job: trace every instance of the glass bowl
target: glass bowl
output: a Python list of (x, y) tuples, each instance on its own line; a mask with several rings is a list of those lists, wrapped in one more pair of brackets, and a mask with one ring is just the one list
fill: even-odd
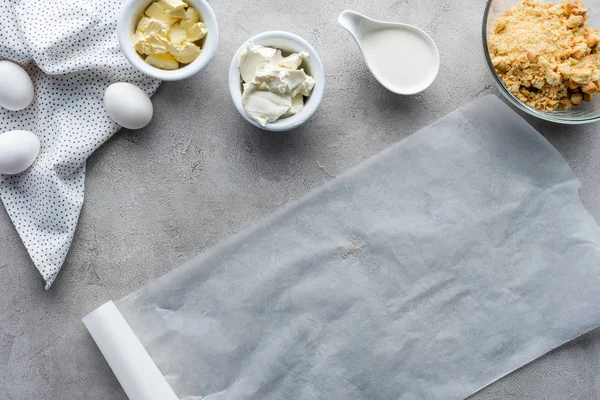
[[(484, 13), (482, 29), (484, 52), (489, 69), (493, 76), (501, 93), (517, 108), (535, 117), (556, 123), (576, 125), (600, 121), (600, 94), (595, 96), (593, 102), (585, 103), (571, 109), (565, 110), (560, 109), (550, 112), (541, 111), (531, 107), (523, 103), (512, 94), (497, 75), (495, 69), (492, 64), (490, 55), (488, 49), (488, 36), (492, 29), (495, 21), (503, 12), (520, 2), (520, 0), (488, 0)], [(595, 7), (588, 10), (589, 18), (587, 22), (591, 27), (600, 28), (600, 7)], [(583, 1), (586, 3), (595, 3), (591, 0)], [(590, 4), (585, 4), (587, 8)], [(554, 3), (561, 1), (557, 0)]]

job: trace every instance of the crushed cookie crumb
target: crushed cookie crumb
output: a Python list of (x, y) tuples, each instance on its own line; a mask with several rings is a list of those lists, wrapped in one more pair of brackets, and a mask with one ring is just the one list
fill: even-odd
[(524, 0), (506, 11), (496, 20), (488, 41), (490, 56), (493, 65), (499, 77), (514, 96), (524, 103), (539, 110), (551, 112), (559, 108), (564, 109), (571, 108), (585, 101), (592, 101), (593, 96), (600, 90), (600, 32), (586, 24), (588, 17), (587, 10), (581, 0), (569, 1), (554, 5), (540, 0)]
[(349, 257), (356, 257), (360, 251), (360, 247), (361, 243), (359, 239), (357, 237), (353, 236), (351, 238), (351, 246), (342, 256), (343, 259), (347, 259)]

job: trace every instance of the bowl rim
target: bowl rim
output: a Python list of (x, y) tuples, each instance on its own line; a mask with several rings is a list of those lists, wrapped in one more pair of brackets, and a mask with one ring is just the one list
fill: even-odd
[(494, 0), (487, 0), (483, 16), (482, 29), (482, 36), (484, 53), (489, 70), (493, 76), (497, 86), (502, 94), (516, 107), (520, 110), (534, 117), (551, 122), (568, 125), (581, 125), (600, 121), (600, 116), (596, 117), (581, 119), (577, 119), (565, 118), (557, 115), (553, 115), (549, 112), (544, 112), (533, 108), (523, 103), (513, 95), (498, 76), (492, 63), (488, 47), (487, 24), (491, 7)]
[(154, 78), (166, 81), (175, 81), (188, 78), (196, 74), (208, 65), (216, 53), (219, 37), (219, 31), (216, 16), (213, 10), (206, 0), (184, 0), (187, 4), (197, 9), (207, 27), (208, 32), (203, 46), (200, 55), (191, 63), (182, 68), (175, 70), (165, 70), (152, 66), (144, 61), (133, 47), (131, 25), (135, 26), (135, 22), (132, 23), (133, 19), (141, 16), (136, 12), (144, 5), (155, 2), (157, 0), (127, 0), (123, 5), (117, 20), (117, 26), (116, 31), (120, 49), (128, 61), (135, 67), (143, 73)]
[[(304, 39), (292, 33), (284, 31), (267, 31), (255, 35), (243, 42), (232, 58), (229, 73), (229, 85), (231, 98), (237, 110), (244, 119), (256, 127), (267, 131), (278, 132), (287, 131), (295, 128), (301, 125), (305, 122), (312, 116), (319, 106), (324, 94), (325, 80), (323, 64), (316, 50)], [(300, 113), (289, 117), (280, 119), (263, 127), (248, 116), (242, 104), (242, 96), (241, 77), (239, 69), (241, 55), (246, 49), (250, 42), (265, 45), (270, 39), (283, 39), (296, 43), (301, 50), (299, 51), (306, 51), (309, 55), (307, 62), (309, 63), (311, 76), (315, 79), (315, 85), (312, 92)]]

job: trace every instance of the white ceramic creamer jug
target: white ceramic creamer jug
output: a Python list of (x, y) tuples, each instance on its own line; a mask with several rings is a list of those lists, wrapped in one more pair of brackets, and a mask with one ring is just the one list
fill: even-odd
[(430, 36), (420, 29), (411, 25), (378, 21), (374, 20), (354, 11), (346, 10), (341, 13), (338, 18), (338, 23), (351, 33), (357, 43), (370, 70), (377, 80), (386, 88), (395, 93), (406, 95), (414, 94), (425, 90), (435, 79), (439, 70), (440, 58), (436, 44)]

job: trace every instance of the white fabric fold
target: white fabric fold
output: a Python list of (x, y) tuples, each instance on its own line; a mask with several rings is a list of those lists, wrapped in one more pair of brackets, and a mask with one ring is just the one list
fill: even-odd
[(46, 289), (50, 288), (64, 261), (73, 238), (84, 197), (85, 161), (99, 146), (121, 128), (106, 115), (102, 102), (104, 91), (112, 82), (125, 81), (138, 85), (149, 95), (153, 94), (160, 82), (143, 75), (132, 67), (120, 52), (115, 32), (116, 20), (121, 4), (120, 0), (57, 1), (51, 0), (0, 0), (0, 58), (15, 61), (25, 68), (33, 80), (35, 91), (34, 101), (27, 109), (17, 112), (0, 109), (0, 132), (18, 129), (29, 130), (39, 136), (42, 146), (41, 154), (32, 168), (16, 176), (0, 176), (0, 197), (34, 263), (45, 281)]

